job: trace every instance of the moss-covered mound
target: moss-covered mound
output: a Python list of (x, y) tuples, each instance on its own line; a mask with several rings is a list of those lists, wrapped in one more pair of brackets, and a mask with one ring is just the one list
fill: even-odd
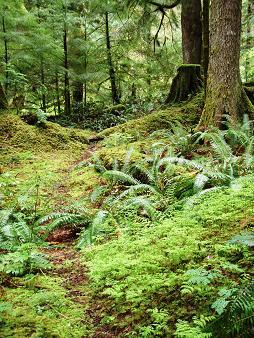
[(3, 150), (8, 152), (8, 148), (13, 148), (21, 150), (30, 150), (41, 151), (65, 149), (76, 147), (82, 147), (83, 145), (88, 143), (88, 140), (92, 133), (80, 130), (68, 128), (64, 128), (57, 124), (49, 122), (46, 123), (41, 127), (29, 125), (23, 121), (18, 116), (6, 113), (0, 117), (0, 128), (1, 132), (0, 137), (0, 142)]
[(116, 133), (127, 133), (131, 135), (135, 135), (140, 134), (144, 136), (157, 130), (169, 128), (172, 123), (176, 121), (181, 122), (186, 125), (192, 125), (197, 123), (199, 119), (203, 106), (203, 94), (201, 93), (188, 102), (177, 106), (172, 106), (166, 109), (161, 110), (153, 112), (146, 116), (138, 119), (131, 120), (125, 123), (105, 130), (100, 133), (99, 136), (104, 137)]

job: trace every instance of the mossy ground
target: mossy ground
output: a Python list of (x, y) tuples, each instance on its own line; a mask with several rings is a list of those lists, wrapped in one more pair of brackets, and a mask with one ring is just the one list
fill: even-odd
[(178, 121), (186, 125), (193, 125), (197, 123), (202, 110), (203, 104), (203, 93), (200, 93), (187, 103), (179, 105), (168, 107), (164, 107), (162, 110), (153, 112), (144, 117), (138, 118), (140, 119), (131, 120), (121, 125), (116, 126), (105, 130), (98, 134), (102, 137), (112, 135), (110, 134), (121, 133), (127, 134), (131, 137), (132, 136), (136, 137), (136, 135), (145, 137), (153, 132), (157, 130), (170, 128), (173, 122)]
[[(235, 249), (226, 246), (226, 242), (234, 235), (253, 226), (253, 200), (254, 177), (240, 182), (238, 188), (218, 191), (199, 199), (194, 206), (187, 206), (172, 217), (156, 224), (150, 225), (130, 223), (123, 232), (121, 237), (104, 244), (83, 251), (83, 261), (89, 268), (89, 274), (97, 301), (102, 303), (106, 298), (109, 302), (107, 312), (101, 319), (102, 328), (106, 323), (109, 328), (130, 332), (139, 337), (169, 337), (173, 336), (177, 319), (188, 320), (199, 313), (212, 314), (211, 304), (215, 301), (220, 288), (234, 286), (242, 273), (254, 273), (251, 263), (252, 258), (239, 257), (233, 265), (227, 257)], [(185, 284), (187, 270), (201, 268), (211, 271), (220, 271), (221, 275), (206, 288), (196, 289), (185, 293), (181, 291)], [(159, 313), (166, 315), (164, 319), (159, 317)]]
[[(231, 287), (237, 284), (242, 274), (253, 274), (253, 255), (246, 251), (231, 259), (235, 249), (225, 245), (228, 239), (243, 230), (253, 227), (254, 178), (251, 176), (238, 182), (233, 188), (215, 191), (199, 199), (191, 206), (186, 206), (167, 215), (163, 219), (156, 222), (136, 222), (127, 220), (119, 235), (106, 242), (85, 249), (79, 254), (65, 254), (73, 250), (68, 247), (48, 249), (47, 254), (53, 259), (54, 269), (25, 278), (15, 278), (0, 289), (3, 301), (0, 316), (0, 332), (3, 337), (135, 337), (173, 337), (177, 320), (191, 320), (194, 315), (212, 314), (211, 305), (218, 295), (219, 289), (224, 286)], [(61, 210), (66, 206), (77, 202), (82, 205), (90, 207), (88, 196), (101, 179), (97, 172), (86, 164), (95, 154), (107, 166), (112, 166), (114, 157), (122, 164), (129, 150), (133, 148), (132, 160), (138, 161), (148, 154), (155, 142), (168, 142), (162, 134), (151, 134), (157, 130), (166, 128), (165, 121), (174, 112), (179, 112), (178, 118), (191, 127), (197, 118), (199, 102), (153, 114), (141, 119), (129, 122), (101, 133), (104, 138), (101, 142), (89, 144), (89, 139), (95, 137), (89, 132), (68, 130), (53, 124), (46, 125), (47, 132), (25, 124), (15, 116), (2, 116), (0, 120), (3, 157), (1, 185), (4, 196), (3, 206), (12, 205), (17, 197), (24, 194), (35, 195), (34, 187), (39, 186), (39, 209), (41, 214)], [(186, 270), (200, 269), (220, 271), (220, 276), (203, 288), (193, 287), (190, 293), (185, 289), (187, 280)], [(80, 273), (82, 267), (86, 266), (90, 270)], [(77, 283), (70, 278), (73, 274)]]

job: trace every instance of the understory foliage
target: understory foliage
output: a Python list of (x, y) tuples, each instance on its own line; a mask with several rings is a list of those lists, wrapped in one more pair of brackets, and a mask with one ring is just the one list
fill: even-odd
[(37, 182), (27, 193), (14, 199), (12, 177), (4, 174), (0, 184), (3, 188), (1, 218), (1, 249), (5, 250), (0, 261), (1, 277), (4, 283), (8, 278), (30, 276), (51, 268), (46, 256), (41, 253), (40, 247), (46, 247), (49, 234), (62, 227), (69, 228), (77, 235), (76, 247), (81, 250), (82, 259), (89, 267), (91, 302), (97, 304), (95, 312), (100, 319), (99, 327), (105, 325), (113, 330), (125, 330), (127, 336), (152, 337), (174, 336), (179, 337), (220, 337), (222, 332), (227, 337), (250, 337), (253, 330), (253, 283), (252, 278), (253, 248), (253, 145), (254, 137), (249, 121), (246, 117), (242, 124), (233, 127), (229, 122), (224, 131), (214, 130), (205, 133), (190, 132), (179, 124), (172, 125), (170, 131), (157, 131), (151, 138), (151, 148), (136, 161), (134, 146), (141, 136), (115, 135), (103, 141), (104, 147), (115, 148), (122, 145), (130, 145), (123, 159), (115, 158), (110, 165), (96, 154), (88, 161), (78, 163), (75, 170), (94, 170), (97, 174), (97, 183), (86, 202), (62, 206), (60, 211), (43, 214), (41, 210)]
[[(178, 321), (176, 335), (180, 337), (201, 337), (220, 336), (227, 324), (228, 336), (234, 336), (235, 332), (247, 332), (252, 329), (252, 323), (248, 321), (248, 314), (253, 304), (253, 293), (244, 291), (243, 301), (239, 299), (245, 283), (241, 282), (242, 276), (251, 276), (251, 269), (253, 258), (253, 252), (245, 245), (226, 244), (226, 238), (232, 238), (232, 225), (237, 235), (242, 217), (251, 217), (253, 210), (253, 199), (252, 195), (253, 183), (253, 177), (247, 177), (236, 180), (237, 186), (223, 190), (215, 191), (198, 198), (192, 206), (185, 205), (181, 210), (175, 210), (171, 219), (166, 219), (156, 223), (140, 222), (129, 220), (122, 230), (121, 236), (108, 242), (83, 251), (85, 261), (89, 260), (90, 276), (96, 299), (98, 294), (102, 295), (102, 303), (104, 296), (108, 298), (112, 305), (108, 315), (113, 316), (111, 326), (131, 325), (131, 331), (142, 337), (165, 336), (174, 334), (174, 323)], [(226, 318), (238, 318), (237, 310), (241, 313), (243, 320), (234, 328)], [(230, 312), (231, 303), (239, 300), (238, 308)], [(200, 315), (191, 323), (186, 322), (186, 318), (190, 319), (196, 315)], [(243, 207), (245, 216), (241, 215)], [(153, 313), (159, 313), (154, 318)], [(211, 235), (217, 233), (216, 238)], [(246, 308), (241, 307), (245, 304)]]
[[(153, 144), (151, 151), (145, 158), (137, 163), (132, 158), (135, 149), (130, 147), (122, 163), (115, 159), (110, 169), (100, 158), (95, 156), (89, 166), (93, 167), (101, 176), (103, 184), (95, 188), (91, 195), (91, 202), (99, 204), (101, 209), (112, 216), (118, 224), (124, 223), (123, 219), (128, 214), (129, 218), (135, 215), (155, 221), (164, 218), (182, 205), (194, 203), (196, 198), (212, 191), (232, 186), (237, 178), (252, 172), (254, 161), (254, 151), (253, 146), (254, 138), (250, 122), (245, 115), (243, 123), (235, 126), (229, 122), (225, 131), (215, 130), (203, 133), (190, 133), (179, 124), (172, 125), (171, 132), (156, 132), (164, 140)], [(199, 154), (200, 149), (204, 156)]]
[[(246, 117), (243, 124), (234, 127), (229, 123), (224, 131), (214, 130), (204, 133), (187, 133), (184, 129), (180, 134), (178, 125), (174, 135), (174, 127), (165, 142), (165, 132), (162, 141), (153, 145), (151, 153), (137, 164), (131, 160), (133, 149), (129, 150), (124, 161), (120, 163), (116, 160), (111, 168), (106, 167), (101, 159), (95, 157), (90, 165), (101, 174), (103, 184), (94, 190), (90, 200), (105, 211), (104, 215), (114, 220), (113, 226), (118, 230), (112, 231), (110, 242), (99, 242), (91, 249), (84, 249), (85, 261), (89, 260), (90, 273), (96, 298), (99, 293), (101, 300), (106, 296), (112, 304), (111, 309), (103, 320), (113, 327), (130, 326), (132, 334), (144, 337), (164, 336), (193, 337), (220, 337), (222, 331), (229, 337), (237, 335), (245, 337), (253, 331), (253, 318), (251, 314), (254, 299), (252, 290), (251, 267), (253, 256), (251, 245), (253, 237), (252, 232), (237, 235), (242, 216), (248, 219), (253, 212), (252, 199), (253, 176), (249, 176), (253, 170), (253, 133)], [(234, 232), (237, 236), (227, 243)], [(212, 233), (217, 233), (217, 238), (213, 237)], [(131, 319), (128, 315), (131, 308)], [(232, 233), (233, 223), (235, 227)]]
[(254, 336), (254, 122), (254, 81), (254, 33), (253, 26), (254, 0), (220, 1), (216, 0), (0, 0), (0, 215), (0, 337), (65, 338), (97, 337), (184, 338), (246, 338)]

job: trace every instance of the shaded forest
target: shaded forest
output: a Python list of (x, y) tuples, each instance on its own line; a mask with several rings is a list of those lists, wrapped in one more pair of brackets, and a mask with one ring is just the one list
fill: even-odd
[(0, 337), (152, 337), (184, 337), (188, 338), (229, 337), (252, 337), (254, 328), (254, 282), (253, 278), (254, 216), (254, 1), (249, 0), (21, 0), (0, 0), (0, 293)]

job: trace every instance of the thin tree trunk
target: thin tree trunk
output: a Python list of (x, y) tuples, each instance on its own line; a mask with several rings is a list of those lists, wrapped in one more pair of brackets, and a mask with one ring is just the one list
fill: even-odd
[(113, 104), (119, 104), (120, 102), (120, 98), (117, 87), (116, 82), (116, 75), (112, 59), (111, 46), (110, 36), (109, 29), (109, 15), (107, 11), (105, 14), (105, 19), (106, 37), (107, 57), (108, 63), (109, 73), (111, 85), (111, 92), (112, 100)]
[(42, 56), (41, 58), (40, 69), (41, 73), (41, 77), (42, 91), (42, 98), (41, 96), (42, 102), (42, 110), (43, 110), (45, 114), (47, 110), (46, 106), (46, 102), (45, 87), (45, 80), (44, 63)]
[(71, 111), (70, 89), (69, 72), (68, 52), (68, 35), (67, 24), (66, 20), (67, 20), (66, 16), (67, 16), (66, 8), (65, 6), (65, 10), (64, 29), (63, 43), (64, 47), (64, 67), (65, 71), (64, 82), (64, 111), (65, 115), (69, 115)]
[(245, 112), (253, 113), (253, 107), (248, 99), (246, 94), (243, 89), (241, 83), (239, 67), (240, 51), (241, 19), (241, 10), (242, 0), (213, 0), (211, 6), (210, 44), (210, 52), (208, 73), (207, 92), (205, 105), (198, 128), (207, 128), (213, 125), (220, 127), (223, 121), (224, 113), (229, 115), (234, 122)]
[(210, 17), (209, 19), (210, 11), (210, 0), (203, 0), (203, 8), (202, 17), (203, 37), (203, 58), (202, 63), (203, 67), (204, 79), (204, 86), (206, 90), (207, 81), (207, 77), (209, 60), (209, 27)]
[[(83, 95), (84, 105), (86, 108), (87, 104), (87, 79), (85, 78), (83, 91), (84, 91)], [(85, 74), (87, 74), (88, 64), (88, 59), (87, 50), (86, 48), (85, 55), (84, 66)], [(87, 23), (85, 19), (85, 42), (87, 43), (88, 36), (87, 33)]]
[(3, 15), (2, 17), (2, 25), (4, 37), (3, 36), (4, 45), (4, 49), (5, 53), (4, 53), (5, 71), (5, 92), (7, 95), (8, 91), (8, 65), (9, 59), (8, 46), (8, 42), (6, 36), (6, 28), (5, 19)]
[(79, 82), (81, 81), (76, 81), (73, 85), (74, 89), (73, 90), (73, 100), (74, 104), (79, 105), (83, 103), (83, 83)]
[(8, 106), (6, 97), (4, 89), (1, 83), (0, 86), (0, 109), (6, 109), (7, 107)]
[(57, 106), (57, 110), (59, 116), (61, 113), (61, 105), (60, 98), (59, 83), (59, 79), (58, 72), (56, 72), (55, 77), (55, 84), (56, 94)]

